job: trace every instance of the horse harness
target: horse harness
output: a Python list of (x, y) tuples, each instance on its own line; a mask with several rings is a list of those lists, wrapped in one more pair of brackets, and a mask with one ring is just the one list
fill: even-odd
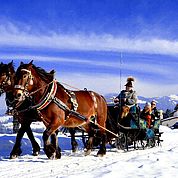
[[(88, 120), (87, 118), (76, 111), (78, 107), (78, 105), (76, 97), (74, 92), (70, 91), (65, 89), (64, 91), (66, 92), (70, 99), (70, 101), (72, 105), (71, 109), (63, 102), (59, 99), (56, 97), (55, 97), (57, 89), (57, 82), (56, 80), (52, 80), (54, 81), (50, 82), (51, 86), (49, 84), (49, 86), (42, 98), (40, 102), (37, 104), (33, 106), (28, 106), (30, 107), (26, 109), (26, 111), (32, 109), (36, 109), (38, 112), (42, 120), (43, 120), (43, 115), (42, 117), (41, 110), (42, 110), (46, 107), (52, 102), (54, 102), (57, 106), (68, 114), (66, 117), (66, 119), (71, 115), (75, 116), (84, 121), (87, 122)], [(22, 90), (22, 87), (20, 86), (15, 86), (15, 88), (17, 88), (21, 87)], [(24, 112), (25, 112), (25, 110), (21, 111)], [(29, 96), (29, 93), (28, 95), (25, 96)], [(24, 89), (26, 88), (25, 86)]]
[[(72, 104), (71, 109), (63, 102), (55, 96), (57, 91), (57, 82), (55, 79), (48, 84), (46, 85), (48, 86), (42, 98), (39, 103), (33, 106), (31, 106), (27, 109), (25, 110), (35, 109), (37, 110), (42, 120), (43, 120), (43, 117), (40, 111), (46, 107), (52, 102), (53, 102), (61, 109), (68, 114), (66, 117), (66, 119), (71, 115), (75, 116), (80, 119), (86, 122), (88, 122), (88, 118), (87, 118), (79, 113), (77, 111), (78, 105), (76, 97), (74, 92), (71, 91), (64, 88), (63, 88), (65, 92), (69, 97), (69, 102)], [(29, 93), (27, 89), (28, 85), (33, 85), (33, 77), (30, 70), (25, 69), (21, 69), (21, 71), (24, 71), (28, 73), (28, 77), (26, 82), (24, 86), (20, 85), (15, 85), (15, 87), (13, 88), (19, 89), (24, 91), (24, 95), (27, 97), (29, 97), (40, 90), (42, 88), (40, 88), (35, 91), (31, 93)], [(96, 112), (97, 106), (96, 98), (93, 92), (89, 93), (94, 103), (94, 106)], [(96, 116), (95, 114), (94, 118)], [(59, 82), (58, 84), (60, 84)]]
[(8, 110), (8, 112), (14, 110), (12, 109), (15, 103), (15, 102), (12, 91), (11, 90), (7, 91), (6, 91), (5, 87), (7, 86), (11, 86), (12, 83), (11, 78), (12, 77), (13, 77), (10, 71), (8, 71), (7, 73), (6, 71), (6, 76), (4, 80), (2, 82), (0, 86), (0, 95), (6, 92), (6, 96), (5, 99)]
[(5, 78), (0, 86), (0, 94), (4, 93), (4, 91), (5, 93), (4, 88), (6, 85), (10, 86), (11, 84), (11, 80), (9, 79), (11, 79), (10, 75), (11, 77), (11, 72), (10, 71), (6, 73), (6, 78)]

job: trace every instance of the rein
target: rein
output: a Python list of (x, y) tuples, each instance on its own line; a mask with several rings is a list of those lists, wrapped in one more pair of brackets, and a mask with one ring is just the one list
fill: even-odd
[[(30, 93), (28, 93), (28, 96), (26, 93), (26, 97), (27, 96), (29, 97), (33, 95), (45, 87), (49, 86), (49, 85), (55, 81), (54, 79), (53, 81), (52, 81), (49, 83), (45, 85), (44, 85), (36, 90)], [(23, 105), (23, 101), (18, 101), (20, 102), (16, 103), (16, 108), (18, 108), (22, 103)], [(21, 84), (19, 87), (19, 85), (15, 85), (14, 89), (15, 88), (19, 88), (22, 89), (22, 88)], [(32, 109), (31, 106), (30, 107), (22, 111), (23, 112), (28, 111), (26, 110)], [(24, 89), (26, 88), (24, 87), (23, 87)], [(34, 108), (35, 108), (35, 107), (34, 106)]]
[(90, 122), (98, 126), (108, 132), (112, 134), (116, 137), (118, 138), (118, 135), (111, 131), (102, 126), (96, 122), (94, 122), (90, 120), (89, 122)]
[(54, 79), (53, 81), (52, 81), (49, 83), (45, 85), (44, 85), (36, 90), (30, 93), (29, 92), (29, 96), (32, 96), (33, 95), (45, 87), (49, 86), (49, 85), (55, 81)]
[(48, 92), (44, 98), (39, 102), (41, 103), (39, 103), (34, 106), (32, 106), (32, 109), (35, 108), (38, 110), (42, 110), (43, 109), (49, 105), (55, 96), (56, 94), (57, 89), (57, 85), (56, 80), (54, 80), (47, 85), (49, 86), (52, 82), (52, 86), (50, 92)]
[(60, 83), (69, 87), (75, 89), (79, 91), (80, 89), (76, 87), (75, 87), (63, 82), (60, 82)]

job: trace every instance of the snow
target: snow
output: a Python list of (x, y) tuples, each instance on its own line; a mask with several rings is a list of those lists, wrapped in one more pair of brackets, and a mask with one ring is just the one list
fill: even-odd
[(141, 104), (145, 104), (146, 102), (146, 101), (138, 99), (137, 102), (137, 103)]
[(178, 96), (176, 95), (172, 95), (174, 94), (170, 95), (170, 99), (174, 100), (178, 100)]
[[(16, 178), (22, 177), (23, 178), (50, 178), (48, 177), (57, 178), (98, 178), (96, 177), (105, 178), (115, 177), (124, 178), (138, 177), (151, 178), (158, 178), (177, 177), (178, 165), (178, 130), (172, 130), (165, 126), (160, 126), (160, 131), (163, 132), (161, 139), (165, 140), (161, 144), (161, 146), (157, 146), (153, 148), (135, 150), (131, 149), (127, 152), (113, 148), (107, 147), (107, 154), (103, 157), (96, 157), (97, 150), (95, 150), (88, 156), (84, 156), (83, 145), (80, 137), (77, 138), (79, 145), (79, 149), (76, 154), (71, 152), (70, 137), (61, 133), (58, 136), (59, 143), (62, 150), (62, 157), (58, 160), (49, 160), (44, 153), (43, 150), (42, 133), (33, 132), (37, 141), (41, 147), (40, 155), (35, 157), (31, 155), (32, 149), (27, 136), (25, 135), (22, 141), (22, 155), (16, 159), (9, 160), (9, 154), (15, 142), (16, 134), (8, 133), (0, 133), (0, 177), (5, 178), (9, 177)], [(34, 123), (32, 127), (34, 130), (43, 129), (43, 123)], [(2, 125), (2, 120), (7, 123), (8, 117), (7, 120), (3, 117), (0, 124)]]

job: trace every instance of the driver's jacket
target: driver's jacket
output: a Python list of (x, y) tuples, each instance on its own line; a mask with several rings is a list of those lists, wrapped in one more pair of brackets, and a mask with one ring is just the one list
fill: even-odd
[(132, 90), (128, 91), (124, 90), (122, 90), (118, 96), (116, 98), (120, 99), (119, 100), (119, 104), (122, 106), (126, 105), (131, 106), (130, 111), (130, 112), (134, 113), (136, 112), (137, 96), (136, 91)]

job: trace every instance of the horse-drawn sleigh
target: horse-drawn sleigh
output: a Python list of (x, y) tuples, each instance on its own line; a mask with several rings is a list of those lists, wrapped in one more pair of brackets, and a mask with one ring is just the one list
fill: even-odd
[[(147, 128), (141, 128), (139, 124), (137, 128), (121, 126), (118, 119), (120, 116), (116, 114), (113, 106), (108, 106), (104, 97), (92, 91), (83, 90), (79, 91), (70, 91), (54, 79), (54, 73), (53, 71), (49, 73), (43, 69), (34, 65), (32, 61), (28, 64), (21, 63), (15, 74), (13, 72), (13, 83), (10, 83), (11, 89), (10, 91), (13, 92), (14, 100), (15, 104), (14, 105), (15, 114), (19, 116), (20, 112), (20, 120), (24, 121), (29, 119), (27, 112), (33, 112), (37, 110), (38, 116), (34, 115), (35, 119), (43, 122), (47, 129), (43, 132), (44, 150), (48, 158), (61, 158), (61, 151), (58, 144), (57, 133), (60, 126), (70, 128), (72, 148), (75, 152), (77, 144), (75, 140), (75, 132), (74, 128), (78, 127), (82, 127), (87, 134), (88, 141), (84, 143), (86, 147), (85, 155), (90, 154), (94, 143), (99, 145), (98, 156), (103, 156), (106, 152), (106, 143), (114, 144), (117, 148), (126, 149), (128, 150), (130, 144), (134, 144), (135, 149), (140, 141), (142, 145), (145, 140), (148, 144), (151, 140), (154, 144), (150, 145), (154, 147), (156, 143), (160, 144), (160, 133), (158, 134), (153, 130), (153, 137), (148, 137), (147, 131), (149, 132)], [(20, 142), (23, 135), (26, 130), (23, 130), (22, 134), (20, 134), (20, 140), (16, 141), (17, 143), (12, 151), (17, 157), (21, 153), (17, 151), (20, 149)], [(9, 82), (9, 73), (7, 72), (1, 72), (1, 86), (5, 87), (4, 83), (7, 78)], [(31, 101), (31, 103), (26, 105), (25, 109), (22, 107), (26, 101)], [(31, 118), (30, 120), (25, 128), (30, 130)], [(14, 149), (17, 150), (15, 154)], [(34, 117), (31, 114), (30, 117)], [(83, 137), (86, 137), (84, 134)]]
[[(109, 146), (121, 150), (127, 151), (130, 149), (140, 149), (151, 148), (157, 146), (159, 146), (162, 141), (161, 136), (164, 133), (159, 131), (159, 127), (161, 123), (161, 122), (160, 118), (155, 118), (154, 125), (150, 128), (148, 128), (147, 125), (146, 121), (142, 118), (140, 118), (140, 115), (139, 110), (135, 117), (126, 117), (121, 119), (126, 120), (128, 120), (126, 122), (130, 124), (126, 126), (121, 120), (118, 108), (116, 107), (114, 103), (107, 105), (108, 110), (108, 114), (106, 124), (106, 141)], [(87, 140), (88, 136), (84, 131), (79, 129), (77, 137), (81, 137), (84, 145), (85, 147)], [(98, 141), (99, 143), (99, 138), (96, 131), (95, 138), (94, 143), (94, 147), (98, 148), (97, 147)], [(129, 107), (125, 106), (127, 107), (122, 110), (126, 110), (122, 112), (128, 112)], [(98, 127), (98, 126), (95, 127), (97, 131)]]
[[(118, 148), (119, 149), (127, 150), (128, 151), (130, 147), (136, 149), (140, 148), (153, 147), (157, 145), (159, 146), (161, 141), (161, 136), (162, 132), (159, 131), (159, 127), (161, 122), (160, 118), (155, 118), (154, 125), (150, 128), (148, 128), (147, 125), (146, 120), (140, 117), (140, 109), (137, 109), (137, 113), (134, 116), (130, 117), (129, 108), (128, 106), (123, 106), (121, 115), (118, 112), (118, 108), (113, 104), (109, 104), (108, 107), (109, 114), (110, 120), (114, 120), (116, 124), (117, 127), (114, 129), (116, 129), (115, 133), (117, 133), (117, 137), (114, 140), (114, 146)], [(122, 120), (127, 120), (127, 125), (123, 124)], [(124, 117), (120, 116), (125, 112)]]

